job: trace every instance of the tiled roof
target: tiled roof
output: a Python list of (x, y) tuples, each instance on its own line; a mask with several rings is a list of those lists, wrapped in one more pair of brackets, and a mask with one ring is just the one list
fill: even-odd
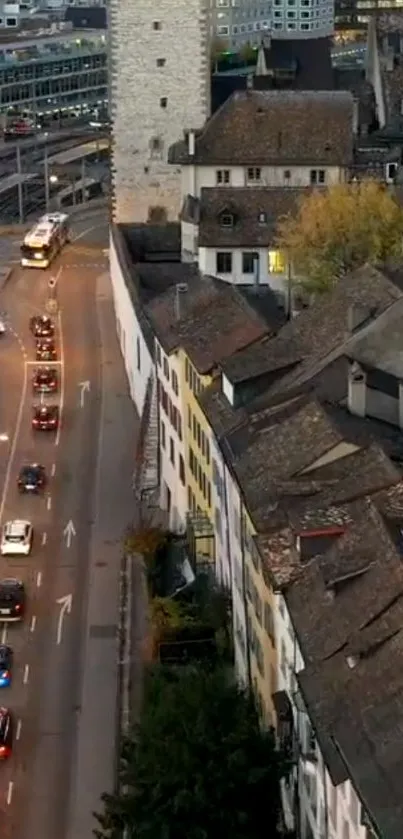
[(403, 771), (403, 755), (400, 736), (403, 726), (403, 569), (401, 558), (401, 545), (395, 542), (386, 523), (372, 500), (365, 499), (350, 506), (351, 519), (344, 534), (325, 552), (307, 565), (285, 593), (288, 607), (306, 665), (298, 677), (307, 709), (333, 782), (337, 784), (350, 777), (379, 835), (400, 839), (402, 834), (403, 810), (400, 779)]
[(278, 165), (347, 166), (353, 161), (353, 96), (348, 92), (278, 91), (259, 91), (250, 90), (235, 92), (207, 123), (204, 129), (196, 138), (196, 152), (194, 158), (189, 159), (187, 145), (181, 141), (170, 148), (169, 161), (176, 165), (192, 162), (202, 165), (242, 165), (249, 166)]
[[(281, 382), (279, 386), (282, 390), (293, 386), (302, 379), (320, 372), (322, 360), (326, 360), (326, 366), (338, 356), (345, 354), (345, 347), (349, 339), (348, 317), (352, 307), (368, 311), (368, 322), (372, 322), (402, 296), (402, 277), (400, 272), (391, 273), (368, 266), (364, 266), (338, 282), (328, 294), (320, 296), (312, 306), (303, 311), (280, 331), (276, 338), (270, 341), (262, 340), (261, 344), (239, 353), (227, 361), (223, 369), (225, 373), (232, 382), (243, 381), (271, 370), (279, 370), (288, 366), (296, 366)], [(332, 359), (332, 351), (336, 355)]]
[[(199, 226), (198, 241), (199, 247), (229, 247), (274, 247), (276, 243), (278, 222), (283, 216), (297, 213), (299, 202), (311, 191), (303, 188), (278, 188), (260, 186), (262, 187), (230, 188), (202, 188), (201, 193), (199, 215)], [(233, 222), (231, 227), (223, 224), (223, 216), (232, 216)]]
[(266, 323), (247, 302), (243, 296), (232, 286), (210, 277), (198, 277), (188, 285), (172, 287), (152, 301), (146, 308), (146, 314), (165, 350), (170, 353), (180, 345), (186, 350), (200, 374), (209, 372), (234, 352), (258, 339), (269, 331)]

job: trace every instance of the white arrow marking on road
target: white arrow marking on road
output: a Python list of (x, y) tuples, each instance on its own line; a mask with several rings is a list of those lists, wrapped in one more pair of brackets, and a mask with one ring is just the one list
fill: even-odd
[(72, 605), (72, 594), (69, 594), (56, 600), (56, 602), (61, 606), (58, 622), (57, 631), (57, 645), (60, 645), (62, 637), (62, 632), (63, 622), (65, 614), (70, 614)]
[(90, 391), (90, 381), (87, 380), (79, 383), (80, 393), (80, 407), (83, 408), (84, 406), (85, 397), (85, 393)]
[(64, 529), (63, 534), (65, 535), (67, 548), (71, 547), (72, 538), (76, 535), (76, 532), (73, 521), (70, 519)]

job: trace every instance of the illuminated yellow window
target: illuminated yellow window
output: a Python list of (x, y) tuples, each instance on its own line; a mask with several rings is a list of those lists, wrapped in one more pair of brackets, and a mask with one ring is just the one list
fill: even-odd
[(286, 263), (284, 254), (280, 251), (276, 250), (269, 250), (268, 253), (268, 269), (269, 273), (285, 273), (286, 267)]

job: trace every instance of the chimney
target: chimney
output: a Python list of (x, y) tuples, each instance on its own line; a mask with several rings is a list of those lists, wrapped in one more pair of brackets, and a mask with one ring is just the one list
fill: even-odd
[(185, 302), (184, 298), (188, 291), (188, 287), (187, 283), (180, 283), (176, 285), (175, 292), (175, 299), (176, 319), (178, 323), (185, 315)]
[(403, 431), (403, 382), (399, 382), (399, 413), (398, 411), (399, 417), (399, 426)]
[(364, 418), (366, 415), (366, 375), (365, 373), (357, 362), (353, 362), (350, 366), (348, 376), (348, 408), (351, 414)]
[(367, 306), (355, 303), (353, 303), (348, 307), (347, 320), (347, 329), (350, 336), (371, 317), (371, 309)]
[(357, 136), (359, 132), (359, 100), (356, 98), (354, 98), (353, 103), (352, 127), (352, 129), (354, 136)]
[(194, 157), (195, 155), (195, 132), (191, 129), (188, 133), (188, 153), (189, 157)]

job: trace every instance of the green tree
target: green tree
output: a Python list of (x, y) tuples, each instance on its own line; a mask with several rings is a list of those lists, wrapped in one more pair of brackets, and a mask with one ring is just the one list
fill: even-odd
[(99, 826), (94, 832), (98, 839), (120, 839), (124, 828), (129, 839), (215, 839), (226, 836), (236, 839), (276, 839), (279, 810), (279, 780), (285, 767), (275, 747), (273, 733), (260, 730), (256, 710), (249, 696), (230, 680), (224, 669), (210, 670), (192, 667), (175, 669), (160, 666), (152, 674), (146, 687), (144, 707), (139, 727), (124, 744), (121, 765), (121, 782), (123, 791), (119, 796), (103, 795), (103, 812), (96, 816)]
[(258, 53), (256, 49), (254, 49), (252, 45), (247, 43), (241, 47), (240, 52), (240, 56), (247, 66), (249, 64), (256, 63)]
[(217, 72), (218, 62), (224, 53), (228, 51), (229, 44), (225, 39), (218, 37), (214, 37), (211, 42), (210, 46), (210, 50), (211, 64), (214, 72)]
[(326, 291), (343, 275), (366, 263), (374, 264), (400, 258), (402, 254), (403, 228), (403, 210), (385, 186), (375, 181), (364, 181), (360, 183), (338, 185), (325, 189), (315, 190), (302, 200), (295, 216), (290, 215), (281, 219), (277, 231), (279, 248), (285, 252), (289, 263), (293, 268), (293, 273), (307, 291), (316, 293)]

